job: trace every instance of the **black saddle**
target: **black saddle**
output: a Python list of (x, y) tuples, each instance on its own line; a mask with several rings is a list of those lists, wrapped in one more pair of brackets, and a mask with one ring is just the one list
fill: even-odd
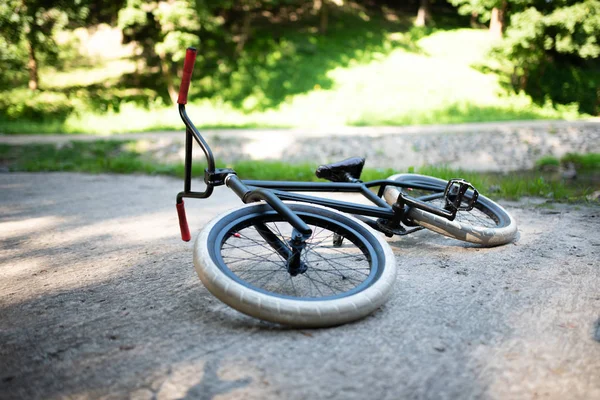
[(357, 157), (352, 157), (339, 162), (319, 166), (315, 173), (318, 178), (326, 179), (333, 182), (352, 182), (350, 183), (360, 182), (360, 176), (364, 166), (365, 158)]

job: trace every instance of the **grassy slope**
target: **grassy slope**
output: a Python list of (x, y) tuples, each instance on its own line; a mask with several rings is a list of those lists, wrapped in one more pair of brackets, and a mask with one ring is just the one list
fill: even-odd
[[(534, 105), (527, 96), (503, 94), (498, 76), (492, 73), (485, 74), (474, 67), (486, 63), (486, 53), (492, 44), (486, 30), (460, 29), (436, 32), (419, 40), (413, 49), (407, 50), (405, 44), (409, 33), (390, 33), (384, 41), (379, 52), (373, 52), (361, 62), (353, 59), (326, 72), (327, 90), (311, 82), (299, 82), (301, 87), (310, 88), (302, 93), (287, 96), (281, 104), (266, 111), (245, 112), (217, 100), (196, 102), (187, 109), (201, 127), (296, 127), (358, 125), (402, 125), (546, 118), (577, 118), (577, 113), (565, 107), (560, 110)], [(126, 103), (118, 113), (99, 114), (87, 111), (68, 118), (64, 124), (52, 123), (37, 124), (26, 121), (8, 122), (0, 120), (0, 132), (11, 133), (77, 132), (99, 133), (181, 129), (182, 125), (174, 107), (155, 106), (150, 110)], [(50, 75), (45, 78), (51, 86), (82, 85), (101, 82), (110, 77), (119, 75), (119, 71), (93, 70)], [(318, 55), (297, 55), (298, 71), (310, 71)], [(336, 51), (342, 43), (334, 36), (319, 43), (318, 52)], [(112, 62), (107, 65), (129, 71), (132, 66), (126, 62)], [(300, 73), (295, 79), (314, 79), (313, 75)], [(243, 104), (251, 104), (254, 100), (251, 95)]]

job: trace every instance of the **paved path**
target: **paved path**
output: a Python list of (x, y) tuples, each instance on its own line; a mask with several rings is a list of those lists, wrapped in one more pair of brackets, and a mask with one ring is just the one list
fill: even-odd
[[(210, 130), (202, 131), (218, 160), (227, 163), (249, 159), (283, 160), (294, 163), (308, 162), (322, 164), (354, 156), (366, 157), (368, 168), (392, 168), (400, 171), (425, 165), (441, 165), (475, 171), (505, 171), (531, 169), (539, 158), (546, 156), (560, 157), (569, 152), (579, 153), (600, 152), (600, 120), (584, 121), (524, 121), (426, 126), (392, 127), (351, 127), (315, 130), (292, 129), (242, 130)], [(103, 139), (140, 141), (137, 150), (143, 151), (160, 162), (181, 162), (184, 156), (184, 133), (180, 131), (117, 135), (103, 137), (86, 135), (0, 136), (0, 144), (54, 143), (62, 145), (72, 140), (87, 141)], [(194, 157), (203, 158), (203, 154), (196, 145)]]
[[(422, 134), (489, 132), (494, 132), (500, 130), (523, 129), (542, 129), (551, 130), (570, 127), (600, 126), (600, 118), (592, 118), (587, 120), (570, 121), (554, 120), (532, 120), (497, 122), (406, 126), (360, 127), (311, 128), (271, 129), (203, 129), (202, 133), (208, 136), (259, 138), (273, 139), (274, 137), (283, 135), (297, 137), (361, 136), (403, 135)], [(55, 143), (64, 143), (72, 140), (83, 141), (93, 141), (101, 139), (124, 140), (180, 138), (184, 129), (182, 124), (182, 131), (165, 131), (103, 135), (64, 134), (58, 135), (47, 134), (39, 135), (0, 135), (0, 143), (7, 144)]]
[[(0, 174), (0, 399), (106, 398), (161, 399), (453, 399), (596, 399), (600, 398), (600, 264), (600, 207), (537, 207), (532, 203), (507, 204), (521, 227), (517, 243), (490, 249), (479, 249), (426, 231), (389, 241), (397, 257), (399, 275), (391, 300), (373, 315), (355, 323), (324, 330), (295, 330), (264, 323), (240, 314), (219, 302), (204, 289), (192, 266), (191, 244), (179, 241), (173, 196), (183, 187), (179, 180), (161, 177), (68, 174)], [(240, 203), (231, 193), (219, 189), (209, 200), (186, 202), (191, 226), (195, 231), (216, 214)]]

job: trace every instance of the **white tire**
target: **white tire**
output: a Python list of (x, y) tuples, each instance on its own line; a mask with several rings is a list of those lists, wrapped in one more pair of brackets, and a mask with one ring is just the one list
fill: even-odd
[[(304, 256), (308, 269), (306, 273), (292, 277), (286, 270), (281, 271), (279, 266), (273, 266), (278, 256), (267, 258), (244, 272), (236, 272), (223, 260), (227, 258), (230, 265), (236, 262), (247, 264), (262, 259), (256, 255), (247, 255), (246, 260), (223, 253), (230, 248), (232, 254), (254, 247), (259, 247), (257, 251), (267, 251), (252, 243), (260, 241), (259, 235), (250, 237), (247, 245), (236, 246), (229, 243), (245, 240), (264, 218), (280, 218), (266, 203), (259, 203), (242, 206), (217, 217), (205, 226), (197, 238), (194, 248), (194, 264), (199, 277), (207, 289), (220, 300), (242, 313), (264, 320), (299, 327), (324, 327), (342, 324), (362, 318), (376, 310), (387, 300), (396, 279), (395, 258), (388, 244), (379, 235), (366, 225), (353, 217), (325, 207), (294, 203), (288, 203), (291, 209), (311, 226), (326, 226), (346, 232), (346, 245), (341, 247), (328, 246), (323, 240), (310, 238)], [(370, 279), (356, 285), (360, 288), (333, 296), (326, 296), (319, 290), (313, 298), (278, 293), (258, 286), (259, 279), (254, 283), (247, 282), (246, 273), (253, 269), (258, 270), (265, 265), (273, 269), (272, 276), (281, 276), (282, 286), (289, 279), (296, 295), (296, 286), (313, 290), (310, 284), (302, 283), (302, 279), (308, 280), (309, 274), (318, 274), (322, 278), (351, 283), (351, 274), (367, 274), (358, 268), (352, 269), (355, 262), (361, 265), (368, 262)], [(334, 269), (324, 270), (324, 266), (312, 260), (320, 260), (328, 252), (332, 254), (345, 254), (346, 250), (355, 252), (347, 256), (342, 255), (333, 263)], [(265, 222), (274, 226), (273, 231), (288, 222), (278, 220)], [(348, 271), (335, 276), (344, 266)], [(318, 255), (313, 257), (311, 251)]]
[[(408, 217), (418, 224), (428, 229), (452, 238), (488, 247), (502, 245), (513, 241), (517, 234), (517, 225), (513, 217), (502, 207), (488, 198), (480, 194), (475, 208), (471, 211), (459, 211), (455, 220), (453, 221), (416, 208), (409, 208)], [(440, 192), (446, 187), (447, 181), (429, 176), (414, 174), (396, 174), (387, 179), (402, 183), (409, 187), (413, 185), (428, 185)], [(402, 188), (391, 186), (387, 186), (384, 192), (384, 198), (389, 205), (395, 203)], [(439, 205), (443, 206), (443, 199), (438, 199)], [(411, 192), (402, 191), (410, 196)]]

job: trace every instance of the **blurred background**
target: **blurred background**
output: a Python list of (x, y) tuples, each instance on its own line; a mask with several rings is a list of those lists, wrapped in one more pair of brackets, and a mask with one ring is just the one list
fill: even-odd
[(201, 127), (280, 127), (400, 125), (534, 119), (575, 118), (598, 115), (600, 90), (600, 1), (540, 0), (180, 0), (153, 1), (129, 0), (60, 0), (52, 2), (37, 0), (2, 0), (0, 7), (0, 133), (105, 133), (181, 129), (181, 121), (173, 110), (186, 46), (195, 46), (199, 51), (189, 100)]
[[(316, 180), (314, 167), (355, 155), (368, 158), (363, 179), (382, 179), (396, 172), (419, 172), (445, 178), (466, 177), (491, 196), (509, 198), (526, 195), (558, 199), (600, 199), (600, 130), (596, 117), (600, 111), (600, 0), (220, 0), (108, 1), (78, 0), (3, 0), (0, 4), (0, 171), (67, 171), (183, 175), (184, 128), (175, 107), (186, 47), (194, 46), (199, 50), (187, 110), (214, 149), (218, 165), (232, 167), (244, 178)], [(197, 149), (194, 175), (202, 176), (204, 155)], [(440, 125), (495, 121), (501, 124), (471, 125)]]

